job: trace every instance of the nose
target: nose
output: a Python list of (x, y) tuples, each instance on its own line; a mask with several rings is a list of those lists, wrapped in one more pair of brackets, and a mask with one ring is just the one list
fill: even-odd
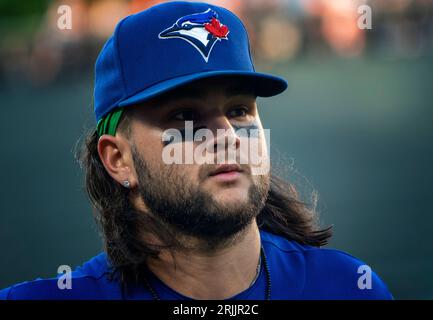
[(230, 150), (235, 150), (239, 149), (240, 145), (240, 140), (227, 116), (223, 115), (218, 115), (220, 116), (215, 117), (208, 122), (208, 127), (212, 132), (214, 136), (213, 147), (214, 153), (224, 150), (225, 151)]

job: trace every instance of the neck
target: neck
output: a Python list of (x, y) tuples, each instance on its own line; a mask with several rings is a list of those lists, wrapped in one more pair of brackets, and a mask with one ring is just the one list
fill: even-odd
[(232, 241), (228, 246), (205, 252), (199, 250), (161, 251), (158, 259), (148, 259), (148, 268), (162, 281), (168, 286), (174, 290), (184, 295), (194, 299), (201, 299), (220, 300), (229, 298), (247, 289), (256, 276), (256, 270), (260, 256), (260, 247), (261, 243), (259, 230), (255, 220), (239, 234), (235, 236), (236, 241)]

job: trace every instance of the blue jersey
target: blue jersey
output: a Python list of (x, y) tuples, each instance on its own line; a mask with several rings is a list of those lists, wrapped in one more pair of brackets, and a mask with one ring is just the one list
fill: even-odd
[[(287, 300), (292, 299), (394, 299), (382, 280), (363, 262), (349, 254), (342, 251), (302, 245), (295, 241), (260, 230), (261, 240), (267, 258), (271, 281), (271, 299)], [(58, 282), (58, 277), (49, 279), (37, 279), (33, 281), (20, 283), (0, 291), (0, 299), (114, 299), (151, 300), (152, 296), (145, 285), (128, 286), (128, 290), (122, 290), (120, 284), (115, 280), (110, 280), (110, 273), (109, 262), (105, 253), (101, 253), (74, 270), (71, 275), (71, 289), (59, 289)], [(266, 278), (265, 270), (262, 262), (262, 268), (257, 279), (251, 287), (230, 298), (230, 300), (265, 300)], [(177, 292), (150, 273), (147, 279), (162, 300), (189, 300), (191, 299)]]

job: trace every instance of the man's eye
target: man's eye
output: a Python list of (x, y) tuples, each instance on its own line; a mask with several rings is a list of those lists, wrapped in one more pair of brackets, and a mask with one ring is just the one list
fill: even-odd
[(248, 108), (245, 106), (239, 106), (229, 112), (229, 116), (232, 117), (236, 118), (239, 117), (245, 117), (248, 113)]
[(174, 120), (187, 121), (192, 121), (197, 119), (198, 117), (197, 113), (193, 111), (189, 110), (184, 110), (186, 111), (181, 111), (174, 114), (172, 117)]

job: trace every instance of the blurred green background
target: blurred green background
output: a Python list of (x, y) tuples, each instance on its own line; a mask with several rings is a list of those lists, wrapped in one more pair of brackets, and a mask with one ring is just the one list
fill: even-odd
[[(380, 275), (396, 299), (433, 299), (433, 71), (433, 5), (431, 1), (396, 1), (398, 6), (385, 5), (383, 1), (369, 1), (373, 9), (373, 29), (350, 35), (327, 34), (325, 13), (345, 24), (332, 15), (347, 15), (348, 10), (340, 12), (342, 4), (356, 6), (358, 1), (342, 1), (333, 12), (321, 1), (286, 1), (255, 1), (253, 6), (234, 0), (231, 8), (248, 21), (258, 70), (282, 75), (289, 80), (289, 88), (283, 95), (258, 101), (264, 126), (271, 129), (271, 155), (279, 173), (297, 184), (306, 194), (313, 188), (319, 192), (318, 210), (323, 225), (334, 224), (334, 236), (329, 246), (346, 251), (366, 262)], [(41, 1), (32, 7), (15, 7), (19, 2), (1, 0), (0, 5), (2, 39), (0, 43), (0, 96), (2, 116), (0, 131), (2, 138), (0, 224), (0, 288), (38, 277), (52, 277), (60, 264), (76, 266), (101, 251), (101, 243), (84, 190), (82, 172), (74, 157), (77, 141), (86, 130), (95, 126), (92, 110), (93, 64), (104, 40), (120, 16), (143, 9), (136, 1), (67, 1), (75, 11), (88, 14), (70, 30), (56, 31), (57, 2)], [(287, 31), (285, 42), (278, 37), (268, 39), (276, 23)], [(91, 26), (98, 12), (113, 12), (109, 20), (106, 15), (100, 26)], [(276, 44), (271, 51), (263, 45), (267, 41)], [(278, 40), (288, 45), (278, 46)]]

